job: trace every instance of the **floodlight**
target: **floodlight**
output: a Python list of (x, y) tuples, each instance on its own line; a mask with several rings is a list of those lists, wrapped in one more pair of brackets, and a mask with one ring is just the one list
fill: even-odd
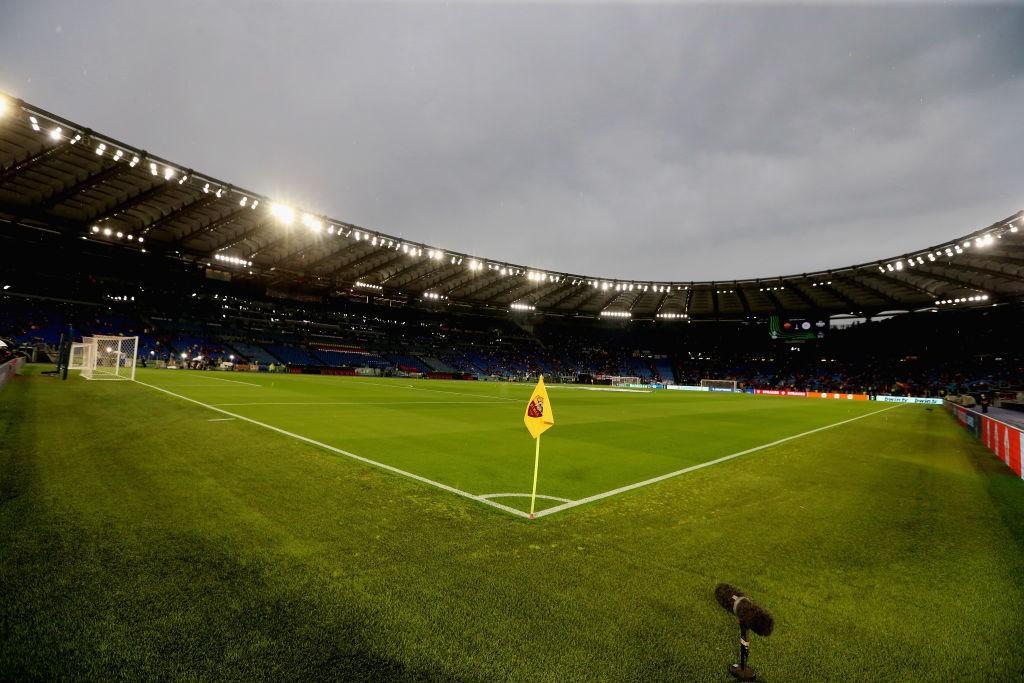
[(104, 153), (106, 149), (106, 145), (104, 143), (100, 143), (96, 148), (95, 153), (97, 155), (102, 156)]
[(109, 228), (105, 228), (103, 231), (104, 236), (111, 236), (112, 232), (113, 231)]
[(169, 180), (173, 178), (176, 172), (171, 168), (167, 167), (164, 172), (164, 179)]
[(319, 232), (322, 228), (322, 222), (315, 216), (305, 212), (302, 216), (302, 224), (316, 232)]
[(99, 227), (94, 225), (91, 229), (92, 233), (98, 233), (100, 232), (100, 228)]
[(7, 111), (9, 108), (8, 100), (4, 97), (0, 97), (0, 118), (6, 115)]
[(49, 132), (49, 136), (52, 140), (56, 141), (61, 138), (62, 128), (58, 126), (53, 129)]
[(290, 225), (294, 222), (295, 212), (291, 207), (282, 204), (274, 203), (271, 206), (271, 214), (284, 225)]

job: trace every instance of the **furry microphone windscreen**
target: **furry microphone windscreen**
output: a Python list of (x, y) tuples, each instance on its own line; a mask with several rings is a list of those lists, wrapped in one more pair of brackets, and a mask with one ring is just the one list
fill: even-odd
[(774, 624), (772, 615), (755, 603), (740, 590), (733, 585), (722, 583), (715, 588), (716, 601), (726, 610), (736, 615), (741, 625), (748, 628), (758, 635), (764, 637), (768, 636), (773, 632)]

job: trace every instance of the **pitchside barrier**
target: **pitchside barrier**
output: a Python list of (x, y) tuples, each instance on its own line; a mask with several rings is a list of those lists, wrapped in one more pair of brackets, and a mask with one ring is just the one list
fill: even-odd
[(945, 405), (948, 412), (955, 417), (960, 425), (977, 437), (1009, 467), (1019, 477), (1024, 477), (1022, 473), (1022, 460), (1024, 460), (1024, 435), (1020, 429), (973, 410), (947, 401)]
[[(837, 392), (824, 392), (763, 389), (747, 389), (743, 390), (736, 390), (735, 393), (745, 393), (759, 395), (825, 399), (862, 401), (873, 400), (881, 402), (942, 405), (943, 399), (939, 398), (878, 395), (873, 398), (866, 394)], [(687, 385), (667, 385), (667, 389), (680, 391), (725, 392), (733, 393), (733, 390), (722, 387)]]
[(18, 373), (25, 362), (25, 358), (21, 357), (17, 357), (6, 362), (0, 365), (0, 389), (2, 389), (13, 376)]

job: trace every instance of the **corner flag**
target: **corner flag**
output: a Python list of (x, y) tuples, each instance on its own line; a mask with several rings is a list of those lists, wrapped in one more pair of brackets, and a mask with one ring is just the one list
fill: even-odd
[(524, 423), (533, 438), (537, 438), (554, 424), (554, 417), (551, 404), (541, 375), (528, 404), (524, 417)]
[(541, 375), (528, 403), (524, 417), (524, 424), (536, 442), (535, 457), (535, 465), (531, 498), (530, 519), (534, 518), (535, 505), (539, 465), (540, 435), (554, 424), (553, 410)]

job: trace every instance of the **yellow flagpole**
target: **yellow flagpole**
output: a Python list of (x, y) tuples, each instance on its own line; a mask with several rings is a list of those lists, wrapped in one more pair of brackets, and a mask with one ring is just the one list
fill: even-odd
[(531, 499), (530, 518), (534, 519), (535, 504), (539, 466), (539, 454), (540, 434), (536, 438), (535, 466)]

